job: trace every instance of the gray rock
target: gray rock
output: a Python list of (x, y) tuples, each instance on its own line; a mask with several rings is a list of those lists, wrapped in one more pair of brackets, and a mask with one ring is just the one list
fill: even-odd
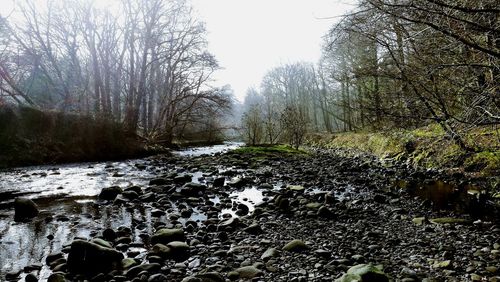
[(25, 282), (38, 282), (38, 278), (32, 273), (28, 273), (25, 277)]
[(125, 273), (126, 277), (131, 278), (137, 277), (140, 273), (144, 271), (150, 273), (154, 273), (158, 272), (161, 268), (161, 265), (158, 263), (150, 263), (148, 264), (142, 264), (131, 268)]
[(234, 272), (238, 273), (238, 277), (244, 279), (252, 279), (263, 275), (263, 272), (259, 269), (253, 266), (245, 266), (243, 267), (237, 268)]
[(151, 238), (151, 242), (153, 245), (159, 243), (166, 245), (167, 244), (174, 241), (185, 241), (184, 231), (181, 229), (170, 229), (165, 228), (158, 230)]
[(31, 200), (26, 198), (18, 198), (14, 200), (15, 217), (15, 221), (21, 221), (25, 220), (30, 219), (37, 216), (39, 212), (38, 209), (37, 205)]
[(223, 282), (225, 281), (221, 274), (217, 272), (208, 272), (206, 273), (198, 274), (197, 273), (196, 278), (198, 278), (202, 281), (200, 282)]
[(295, 239), (286, 244), (282, 249), (285, 251), (294, 252), (300, 252), (308, 250), (310, 247), (303, 242), (303, 241)]
[(61, 273), (53, 273), (48, 277), (47, 282), (66, 282), (66, 280), (63, 274)]
[(157, 274), (151, 275), (148, 280), (148, 282), (161, 282), (168, 281), (168, 278), (163, 274), (159, 273)]
[(269, 248), (262, 254), (261, 259), (264, 261), (266, 261), (274, 257), (280, 256), (279, 255), (279, 251), (277, 249), (273, 248)]
[(372, 265), (368, 264), (361, 264), (352, 267), (340, 278), (334, 281), (339, 282), (352, 282), (356, 281), (361, 282), (388, 282), (389, 280), (388, 276), (383, 272), (379, 269)]
[(76, 240), (71, 244), (71, 248), (68, 256), (67, 267), (69, 272), (73, 273), (82, 274), (91, 277), (99, 273), (107, 273), (113, 270), (121, 267), (121, 263), (123, 258), (123, 254), (113, 249), (104, 247), (97, 244), (81, 240)]
[(256, 223), (242, 229), (246, 232), (253, 235), (258, 235), (264, 233), (264, 232), (260, 225)]
[(106, 187), (102, 189), (99, 195), (99, 198), (103, 200), (114, 201), (117, 196), (123, 192), (121, 188), (118, 186), (112, 186), (110, 187)]

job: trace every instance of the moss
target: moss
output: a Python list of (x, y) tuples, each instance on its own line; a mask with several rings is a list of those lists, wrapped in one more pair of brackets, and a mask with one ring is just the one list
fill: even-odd
[(274, 154), (278, 153), (279, 154), (307, 154), (307, 152), (303, 150), (297, 149), (295, 149), (287, 145), (273, 145), (271, 146), (249, 146), (241, 147), (233, 151), (234, 153), (241, 154), (254, 154), (259, 155)]
[(484, 173), (490, 174), (496, 172), (500, 171), (500, 151), (483, 151), (475, 154), (466, 159), (464, 165), (466, 170), (473, 171), (481, 170)]
[(402, 161), (407, 161), (412, 165), (428, 168), (441, 168), (458, 169), (476, 173), (483, 176), (491, 176), (498, 175), (500, 170), (500, 140), (495, 127), (480, 127), (460, 130), (460, 134), (468, 145), (477, 149), (473, 153), (465, 151), (447, 137), (440, 125), (436, 124), (431, 124), (423, 127), (411, 130), (398, 130), (370, 133), (365, 132), (351, 133), (329, 134), (324, 135), (316, 134), (310, 137), (309, 145), (331, 148), (353, 149), (371, 153), (382, 158), (391, 158)]

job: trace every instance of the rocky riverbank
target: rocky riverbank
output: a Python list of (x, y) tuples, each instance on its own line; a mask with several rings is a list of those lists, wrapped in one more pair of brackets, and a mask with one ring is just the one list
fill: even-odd
[[(402, 187), (412, 183), (428, 183), (442, 177), (435, 171), (415, 171), (395, 164), (385, 163), (366, 155), (347, 156), (338, 151), (319, 151), (308, 154), (273, 154), (265, 155), (232, 153), (188, 158), (174, 157), (157, 157), (144, 160), (143, 168), (154, 167), (158, 173), (147, 185), (105, 188), (93, 205), (97, 209), (106, 209), (117, 215), (125, 209), (133, 215), (128, 225), (118, 226), (112, 225), (113, 217), (95, 217), (90, 219), (95, 223), (86, 237), (73, 239), (56, 252), (44, 257), (41, 262), (8, 273), (5, 278), (15, 281), (22, 277), (27, 281), (37, 281), (41, 272), (48, 273), (48, 281), (196, 281), (221, 281), (236, 280), (269, 281), (351, 281), (361, 278), (366, 281), (500, 281), (500, 227), (494, 211), (489, 216), (458, 214), (430, 200), (416, 197)], [(489, 204), (488, 200), (475, 197), (463, 202), (468, 208)], [(41, 215), (48, 224), (62, 215)]]

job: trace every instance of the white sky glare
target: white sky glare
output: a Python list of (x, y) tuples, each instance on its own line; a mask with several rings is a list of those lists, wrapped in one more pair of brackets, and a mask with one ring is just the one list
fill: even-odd
[[(249, 87), (259, 88), (262, 79), (266, 72), (279, 64), (303, 61), (317, 63), (320, 57), (322, 37), (337, 20), (339, 16), (351, 9), (353, 0), (190, 0), (198, 16), (205, 22), (208, 32), (209, 49), (215, 56), (223, 69), (218, 71), (214, 77), (214, 84), (219, 86), (230, 84), (238, 100), (242, 101)], [(5, 17), (13, 8), (15, 0), (0, 0), (0, 14)], [(109, 3), (109, 0), (96, 0), (97, 4)]]
[(209, 49), (216, 57), (223, 68), (215, 76), (218, 83), (231, 85), (237, 98), (242, 101), (248, 88), (253, 86), (258, 89), (263, 76), (272, 68), (282, 63), (304, 61), (316, 63), (320, 59), (322, 37), (337, 20), (336, 16), (346, 13), (352, 6), (341, 0), (191, 0), (201, 19), (205, 21), (208, 32)]

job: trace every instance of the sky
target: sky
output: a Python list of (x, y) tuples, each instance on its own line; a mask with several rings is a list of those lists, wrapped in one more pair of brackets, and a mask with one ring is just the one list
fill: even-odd
[[(237, 99), (243, 101), (247, 89), (251, 87), (259, 88), (262, 79), (266, 72), (281, 64), (291, 63), (303, 61), (316, 63), (320, 59), (322, 38), (333, 24), (338, 21), (338, 17), (353, 7), (350, 0), (190, 0), (197, 14), (206, 24), (209, 49), (217, 58), (222, 69), (216, 72), (212, 83), (216, 86), (231, 85)], [(1, 0), (0, 13), (3, 17), (11, 11), (15, 0)], [(105, 4), (109, 0), (96, 0)]]
[(338, 17), (354, 7), (343, 0), (191, 0), (201, 19), (205, 21), (208, 32), (209, 49), (214, 54), (222, 68), (215, 76), (217, 83), (230, 84), (238, 100), (242, 101), (249, 87), (259, 88), (262, 79), (266, 72), (281, 64), (303, 61), (317, 63), (321, 55), (322, 38), (333, 24), (338, 21)]

